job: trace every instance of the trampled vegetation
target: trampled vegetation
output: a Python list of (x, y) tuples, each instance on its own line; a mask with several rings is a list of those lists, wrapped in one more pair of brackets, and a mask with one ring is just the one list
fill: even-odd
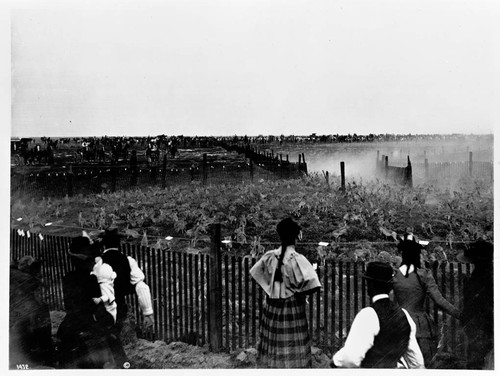
[[(461, 246), (480, 237), (493, 240), (493, 189), (490, 183), (463, 178), (454, 190), (437, 188), (426, 185), (409, 188), (375, 180), (364, 182), (347, 182), (345, 192), (339, 191), (337, 182), (331, 182), (330, 188), (319, 174), (300, 179), (276, 181), (260, 181), (253, 184), (228, 184), (203, 186), (197, 182), (186, 186), (163, 189), (159, 187), (58, 199), (45, 198), (40, 201), (17, 200), (11, 203), (12, 228), (31, 233), (75, 235), (85, 230), (92, 235), (109, 226), (116, 226), (126, 235), (127, 240), (152, 247), (169, 248), (198, 252), (208, 249), (210, 242), (210, 225), (217, 222), (222, 223), (222, 238), (232, 241), (224, 246), (225, 251), (254, 256), (277, 246), (276, 223), (285, 216), (292, 214), (304, 228), (303, 250), (313, 260), (329, 257), (353, 260), (370, 260), (384, 250), (393, 253), (398, 236), (409, 228), (418, 238), (430, 241), (426, 254), (429, 260), (442, 259), (452, 260)], [(318, 246), (319, 241), (328, 242), (329, 246)]]

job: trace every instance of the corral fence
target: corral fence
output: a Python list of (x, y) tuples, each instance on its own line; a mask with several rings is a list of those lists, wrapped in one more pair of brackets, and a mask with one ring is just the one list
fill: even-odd
[(395, 182), (412, 187), (413, 185), (412, 169), (412, 165), (409, 156), (407, 158), (407, 166), (403, 167), (391, 166), (389, 164), (389, 159), (387, 155), (382, 155), (382, 158), (379, 158), (379, 152), (377, 152), (377, 156), (376, 169), (378, 174), (382, 174), (385, 179), (389, 179)]
[(251, 182), (262, 179), (279, 179), (291, 176), (284, 170), (277, 170), (264, 169), (250, 161), (227, 161), (211, 158), (204, 154), (201, 162), (183, 161), (176, 161), (172, 164), (168, 163), (165, 156), (161, 164), (139, 165), (131, 163), (127, 165), (79, 165), (73, 164), (66, 167), (56, 167), (40, 169), (29, 173), (20, 173), (11, 168), (11, 196), (44, 197), (61, 197), (82, 194), (92, 194), (155, 186), (159, 186), (163, 188), (194, 183), (206, 185), (223, 183), (232, 184)]
[(304, 153), (300, 153), (298, 162), (290, 162), (288, 153), (284, 156), (280, 153), (275, 154), (273, 150), (269, 151), (261, 151), (247, 143), (240, 142), (238, 143), (221, 142), (219, 145), (229, 151), (235, 151), (243, 155), (253, 163), (265, 169), (279, 174), (284, 177), (294, 177), (299, 176), (303, 173), (307, 174), (307, 165)]
[[(221, 252), (220, 239), (220, 226), (216, 225), (212, 229), (211, 251), (196, 253), (181, 252), (140, 246), (123, 243), (121, 248), (124, 253), (135, 258), (146, 275), (146, 281), (151, 289), (155, 322), (153, 332), (145, 337), (151, 340), (161, 339), (167, 342), (189, 338), (196, 340), (196, 344), (201, 345), (208, 343), (213, 351), (230, 351), (240, 348), (255, 347), (258, 339), (259, 323), (265, 295), (248, 273), (257, 260), (249, 256), (243, 257)], [(327, 260), (316, 267), (322, 286), (321, 290), (309, 296), (307, 310), (310, 333), (314, 344), (330, 355), (342, 346), (354, 317), (359, 310), (369, 304), (364, 281), (361, 277), (365, 270), (365, 263)], [(64, 310), (62, 286), (62, 276), (71, 269), (67, 251), (71, 238), (51, 235), (26, 237), (13, 230), (11, 234), (11, 259), (16, 260), (25, 255), (31, 255), (42, 261), (42, 274), (45, 298), (51, 310)], [(464, 280), (471, 272), (471, 265), (443, 262), (432, 267), (433, 274), (444, 297), (453, 304), (461, 308)], [(444, 315), (429, 301), (426, 307), (445, 334), (441, 341), (448, 351), (458, 356), (464, 356), (464, 335), (455, 319)], [(135, 296), (128, 296), (128, 301), (140, 324), (142, 319)]]
[(399, 183), (411, 186), (414, 181), (423, 182), (427, 182), (433, 179), (456, 179), (467, 176), (477, 178), (486, 179), (492, 182), (494, 174), (493, 163), (486, 161), (473, 161), (473, 152), (469, 152), (469, 159), (465, 161), (439, 162), (430, 162), (426, 157), (423, 162), (411, 163), (408, 155), (407, 160), (407, 167), (400, 167), (390, 166), (388, 156), (384, 155), (380, 158), (380, 154), (377, 150), (376, 170), (378, 174)]

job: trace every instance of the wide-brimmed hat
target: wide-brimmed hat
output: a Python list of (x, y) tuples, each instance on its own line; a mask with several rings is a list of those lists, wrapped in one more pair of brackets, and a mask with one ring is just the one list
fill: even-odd
[(469, 263), (486, 263), (493, 262), (493, 254), (494, 248), (492, 243), (484, 240), (479, 240), (474, 243), (472, 243), (470, 247), (458, 255), (457, 258), (460, 262)]
[(392, 267), (389, 263), (377, 261), (372, 262), (368, 263), (366, 270), (362, 277), (365, 279), (385, 283), (390, 283), (394, 277), (395, 273)]
[(68, 253), (71, 256), (80, 259), (84, 260), (97, 257), (99, 254), (98, 248), (93, 244), (90, 243), (90, 239), (88, 237), (80, 236), (72, 239)]

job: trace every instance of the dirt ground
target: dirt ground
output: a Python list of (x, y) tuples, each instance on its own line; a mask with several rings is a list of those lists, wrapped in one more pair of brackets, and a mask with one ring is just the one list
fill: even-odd
[[(215, 353), (210, 351), (207, 344), (203, 347), (190, 345), (182, 342), (172, 342), (167, 344), (163, 341), (157, 340), (153, 342), (140, 338), (133, 338), (124, 347), (129, 359), (130, 365), (126, 365), (131, 369), (224, 369), (247, 368), (263, 368), (257, 362), (257, 350), (254, 348), (240, 349), (229, 353), (225, 352)], [(320, 348), (312, 347), (313, 361), (313, 368), (329, 368), (330, 359)], [(55, 336), (57, 329), (65, 314), (59, 311), (51, 311), (52, 333)]]
[[(130, 360), (131, 368), (142, 369), (169, 369), (173, 368), (180, 369), (219, 369), (248, 368), (263, 368), (257, 362), (256, 357), (258, 351), (254, 348), (243, 349), (228, 353), (211, 353), (206, 346), (202, 347), (189, 345), (182, 342), (174, 342), (167, 344), (162, 341), (149, 342), (143, 339), (138, 339), (137, 343), (124, 346)], [(330, 358), (319, 349), (313, 346), (313, 368), (329, 368)]]

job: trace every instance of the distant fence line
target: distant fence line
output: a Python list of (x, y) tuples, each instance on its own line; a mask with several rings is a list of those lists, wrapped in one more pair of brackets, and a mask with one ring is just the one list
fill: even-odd
[(238, 142), (220, 142), (219, 145), (229, 151), (235, 151), (243, 155), (254, 163), (268, 170), (288, 175), (290, 177), (299, 176), (303, 173), (307, 174), (307, 165), (304, 153), (300, 153), (298, 162), (290, 162), (288, 154), (283, 157), (282, 153), (275, 154), (273, 150), (269, 152), (259, 150), (248, 143)]
[(419, 180), (427, 181), (433, 178), (458, 178), (466, 176), (472, 176), (490, 179), (493, 182), (493, 162), (473, 161), (473, 153), (469, 152), (469, 161), (441, 162), (436, 162), (430, 163), (426, 157), (423, 163), (411, 163), (409, 155), (407, 158), (407, 167), (402, 167), (390, 166), (388, 156), (384, 155), (380, 156), (379, 150), (377, 152), (376, 169), (379, 175), (399, 183), (411, 186), (413, 185), (414, 176), (419, 178)]
[(162, 164), (139, 165), (131, 163), (127, 165), (70, 165), (66, 168), (48, 168), (27, 174), (18, 173), (11, 168), (11, 196), (41, 197), (58, 197), (107, 192), (153, 186), (167, 187), (198, 182), (204, 185), (210, 184), (252, 182), (256, 179), (276, 179), (289, 177), (295, 173), (284, 168), (268, 166), (265, 170), (260, 164), (255, 164), (251, 161), (225, 161), (209, 160), (205, 153), (201, 162), (175, 161), (175, 166), (169, 166), (165, 157)]
[[(155, 323), (153, 332), (147, 339), (160, 339), (168, 342), (194, 336), (199, 346), (208, 343), (213, 351), (230, 351), (240, 348), (256, 347), (260, 318), (265, 295), (248, 272), (258, 259), (221, 253), (220, 225), (212, 228), (212, 244), (210, 252), (191, 253), (165, 250), (122, 243), (121, 248), (124, 253), (135, 258), (146, 275), (146, 281), (151, 289)], [(364, 281), (361, 277), (365, 269), (365, 263), (327, 260), (316, 269), (322, 285), (321, 290), (308, 297), (307, 313), (310, 333), (314, 344), (329, 353), (342, 346), (354, 317), (359, 310), (369, 304)], [(25, 255), (32, 255), (42, 261), (42, 276), (44, 284), (44, 295), (51, 310), (63, 310), (62, 276), (72, 269), (67, 251), (71, 238), (58, 236), (46, 235), (43, 240), (36, 236), (22, 237), (14, 229), (11, 233), (11, 259), (16, 260)], [(432, 271), (443, 295), (452, 303), (461, 308), (464, 279), (471, 273), (470, 265), (442, 262), (433, 266)], [(427, 309), (440, 326), (446, 325), (445, 342), (457, 356), (464, 355), (464, 339), (456, 321), (443, 315), (432, 302), (427, 302)], [(143, 320), (135, 296), (130, 295), (127, 299), (140, 324)]]

